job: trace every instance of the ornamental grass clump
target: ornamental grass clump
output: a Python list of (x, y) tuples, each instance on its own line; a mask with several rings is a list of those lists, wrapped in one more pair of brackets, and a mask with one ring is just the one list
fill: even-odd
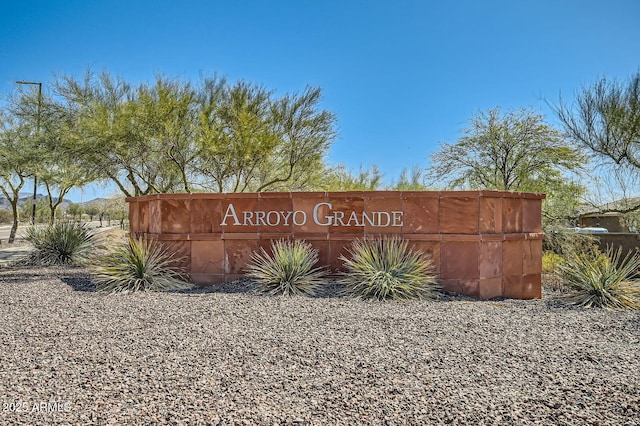
[(98, 291), (108, 293), (127, 293), (141, 291), (178, 291), (192, 288), (193, 284), (187, 282), (184, 274), (175, 267), (175, 262), (179, 261), (175, 253), (169, 251), (156, 241), (142, 239), (130, 238), (123, 246), (117, 248), (111, 253), (102, 258), (96, 268), (96, 275), (95, 279)]
[(354, 297), (363, 299), (392, 300), (404, 300), (421, 299), (436, 300), (440, 294), (432, 262), (422, 251), (409, 249), (408, 242), (396, 237), (390, 238), (379, 238), (371, 240), (355, 240), (348, 251), (349, 257), (341, 256), (346, 270), (339, 281), (344, 285), (347, 293)]
[(45, 265), (70, 265), (82, 263), (87, 260), (91, 253), (96, 240), (95, 235), (89, 230), (85, 224), (67, 221), (60, 221), (48, 226), (34, 226), (27, 228), (25, 235), (25, 239), (33, 245), (33, 249), (27, 257), (26, 262), (30, 264)]
[(280, 240), (271, 242), (271, 255), (263, 247), (258, 251), (253, 252), (251, 259), (247, 266), (246, 272), (248, 277), (254, 280), (263, 292), (273, 295), (283, 295), (287, 296), (298, 295), (314, 296), (325, 283), (324, 276), (326, 271), (322, 268), (313, 268), (318, 260), (318, 251), (312, 248), (311, 244), (298, 240)]
[(601, 255), (597, 257), (575, 254), (567, 257), (559, 267), (563, 279), (570, 293), (561, 298), (575, 305), (587, 308), (598, 307), (619, 310), (640, 310), (640, 283), (636, 278), (640, 272), (640, 252), (629, 252), (623, 259), (621, 246), (616, 252), (609, 246), (605, 256)]

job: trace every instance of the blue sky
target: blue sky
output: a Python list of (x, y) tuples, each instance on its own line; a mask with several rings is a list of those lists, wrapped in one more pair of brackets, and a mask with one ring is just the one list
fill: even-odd
[[(344, 163), (352, 169), (377, 163), (389, 182), (397, 178), (403, 167), (426, 166), (429, 154), (443, 141), (454, 142), (474, 113), (497, 106), (507, 109), (529, 107), (546, 115), (551, 124), (557, 123), (545, 101), (556, 102), (561, 92), (565, 99), (572, 99), (576, 91), (603, 76), (623, 80), (640, 70), (640, 0), (424, 1), (333, 0), (261, 1), (95, 0), (3, 1), (0, 12), (0, 97), (14, 90), (16, 80), (50, 82), (55, 74), (82, 75), (88, 67), (120, 76), (133, 83), (152, 81), (157, 74), (194, 81), (201, 75), (222, 75), (232, 81), (241, 79), (261, 84), (279, 94), (302, 91), (306, 85), (321, 86), (324, 94), (323, 107), (337, 113), (339, 135), (328, 156), (331, 163)], [(83, 192), (85, 199), (100, 195), (104, 191), (90, 187)], [(70, 198), (79, 200), (78, 190)]]

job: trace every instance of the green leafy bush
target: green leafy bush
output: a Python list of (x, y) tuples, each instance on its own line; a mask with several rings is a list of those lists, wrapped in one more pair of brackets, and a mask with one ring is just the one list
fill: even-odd
[(4, 209), (0, 209), (0, 224), (9, 224), (13, 222), (13, 214), (11, 211)]
[(568, 256), (564, 263), (560, 265), (560, 272), (570, 293), (562, 298), (573, 304), (584, 307), (600, 307), (619, 310), (630, 309), (640, 310), (640, 283), (633, 279), (640, 271), (640, 252), (629, 253), (622, 259), (622, 247), (614, 252), (612, 248), (607, 248), (606, 256), (600, 255), (596, 256), (575, 254)]
[(543, 250), (550, 251), (562, 255), (570, 255), (575, 253), (592, 252), (597, 246), (597, 240), (592, 234), (584, 233), (578, 233), (573, 230), (563, 226), (547, 226), (544, 230), (545, 236), (543, 242)]
[(318, 251), (312, 248), (311, 244), (298, 240), (279, 240), (271, 243), (271, 255), (263, 247), (258, 251), (253, 252), (251, 259), (247, 266), (247, 276), (255, 281), (263, 292), (275, 295), (314, 295), (325, 283), (323, 278), (325, 273), (324, 268), (313, 268), (318, 260)]
[(349, 252), (349, 258), (341, 255), (346, 271), (339, 281), (345, 286), (347, 293), (355, 297), (366, 299), (372, 298), (378, 300), (393, 299), (398, 300), (421, 299), (438, 299), (440, 287), (436, 283), (432, 261), (421, 252), (409, 249), (407, 242), (395, 237), (390, 238), (379, 238), (371, 240), (357, 240), (353, 242)]
[(28, 263), (46, 265), (60, 265), (77, 264), (86, 260), (90, 254), (95, 241), (95, 235), (83, 224), (66, 221), (62, 221), (46, 227), (38, 226), (34, 226), (27, 228), (25, 235), (25, 239), (32, 244), (34, 248), (28, 256), (26, 260)]
[(111, 253), (102, 258), (96, 268), (97, 275), (95, 279), (97, 283), (98, 291), (109, 293), (126, 293), (140, 291), (177, 291), (192, 288), (193, 284), (186, 282), (186, 276), (173, 265), (179, 260), (174, 253), (167, 251), (158, 241), (130, 238), (125, 244), (117, 248)]
[(559, 271), (559, 265), (564, 261), (564, 257), (551, 251), (544, 251), (542, 258), (542, 273), (554, 273)]

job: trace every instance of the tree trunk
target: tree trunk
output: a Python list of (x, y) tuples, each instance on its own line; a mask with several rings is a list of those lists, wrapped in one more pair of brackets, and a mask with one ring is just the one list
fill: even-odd
[(17, 205), (17, 197), (11, 202), (13, 214), (13, 223), (11, 229), (9, 238), (8, 243), (13, 243), (15, 240), (16, 235), (18, 227), (19, 219), (19, 215)]

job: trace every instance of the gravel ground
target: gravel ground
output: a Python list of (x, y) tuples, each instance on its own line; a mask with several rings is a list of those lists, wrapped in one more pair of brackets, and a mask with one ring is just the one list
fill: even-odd
[(184, 293), (105, 296), (94, 292), (83, 268), (0, 268), (0, 395), (2, 424), (284, 424), (307, 425), (344, 424), (449, 424), (640, 425), (640, 314), (571, 308), (548, 297), (534, 301), (499, 300), (479, 302), (462, 297), (434, 302), (387, 303), (355, 301), (330, 293), (318, 298), (286, 298), (257, 295), (245, 281)]

